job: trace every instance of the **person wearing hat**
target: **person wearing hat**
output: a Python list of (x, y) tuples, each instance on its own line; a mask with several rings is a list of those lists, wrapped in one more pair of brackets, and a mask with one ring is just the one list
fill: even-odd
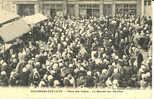
[(59, 68), (59, 64), (58, 63), (54, 63), (56, 64), (53, 64), (52, 68), (55, 72), (56, 75), (54, 76), (58, 79), (60, 79), (60, 74), (61, 76), (60, 72), (61, 74), (61, 68)]
[(40, 75), (37, 69), (35, 67), (30, 74), (29, 77), (29, 82), (31, 86), (37, 87), (38, 86), (41, 79)]
[(41, 79), (47, 72), (47, 70), (45, 65), (43, 63), (40, 68), (39, 70), (38, 68), (38, 71), (40, 75)]
[(46, 83), (42, 80), (42, 82), (41, 80), (38, 86), (39, 88), (46, 87)]
[(149, 16), (147, 21), (144, 23), (148, 24), (148, 29), (151, 30), (152, 28), (152, 20), (151, 16)]
[(29, 80), (28, 82), (29, 78), (30, 70), (29, 72), (25, 66), (22, 70), (23, 71), (19, 74), (20, 76), (19, 80), (20, 78), (20, 83), (19, 81), (20, 85), (21, 86), (28, 86), (29, 82)]
[(144, 80), (140, 80), (140, 89), (145, 89), (147, 86), (147, 82)]
[(141, 53), (139, 49), (136, 53), (137, 59), (137, 64), (138, 68), (140, 68), (143, 60), (144, 60), (142, 53)]
[(56, 88), (62, 87), (61, 86), (61, 84), (59, 80), (54, 80), (54, 81), (53, 87)]
[(108, 78), (108, 70), (107, 69), (103, 69), (102, 72), (99, 77), (99, 86), (101, 87), (105, 87), (105, 83)]
[(120, 81), (121, 79), (121, 75), (119, 69), (120, 68), (114, 68), (113, 70), (113, 74), (111, 76), (111, 80), (116, 80)]
[(10, 74), (9, 81), (9, 85), (12, 86), (16, 86), (17, 84), (16, 85), (17, 77), (17, 73), (14, 71), (13, 70)]
[(48, 81), (48, 85), (49, 87), (53, 87), (54, 83), (54, 77), (51, 75), (50, 75), (47, 77)]
[(85, 76), (81, 76), (83, 75), (79, 76), (77, 79), (77, 80), (76, 84), (77, 82), (76, 86), (79, 88), (83, 88), (86, 87), (86, 81)]
[(94, 80), (93, 75), (91, 71), (88, 71), (85, 79), (86, 79), (86, 86), (84, 87), (89, 87), (90, 88), (95, 86), (95, 78)]
[(8, 70), (8, 64), (5, 62), (3, 62), (1, 69), (1, 71), (4, 71)]
[(72, 74), (68, 74), (67, 77), (68, 78), (70, 83), (72, 86), (73, 87), (75, 88), (76, 86), (75, 79), (73, 75)]
[(66, 78), (65, 76), (63, 81), (64, 87), (75, 87), (75, 80), (73, 76), (71, 75), (73, 74), (67, 74)]
[(8, 79), (6, 71), (1, 71), (0, 78), (0, 86), (8, 86)]
[(48, 85), (48, 75), (46, 74), (44, 74), (42, 79), (40, 80), (43, 81), (44, 81), (45, 85), (46, 88)]
[(42, 67), (41, 66), (40, 62), (36, 61), (34, 64), (35, 68), (37, 68), (38, 70)]
[(109, 76), (105, 83), (106, 87), (108, 88), (112, 88), (112, 82), (110, 77)]
[(17, 73), (18, 73), (22, 72), (23, 67), (26, 65), (25, 62), (26, 61), (19, 61), (19, 62), (16, 67), (17, 68), (15, 68)]
[(40, 57), (39, 53), (38, 55), (37, 53), (35, 56), (35, 61), (38, 62)]
[(112, 84), (114, 85), (112, 85), (113, 89), (117, 89), (119, 87), (119, 83), (118, 80), (113, 80)]
[(33, 67), (33, 65), (31, 64), (26, 64), (25, 68), (29, 71), (32, 71)]
[(11, 61), (10, 66), (13, 68), (15, 68), (18, 62), (19, 61), (15, 58), (14, 57)]

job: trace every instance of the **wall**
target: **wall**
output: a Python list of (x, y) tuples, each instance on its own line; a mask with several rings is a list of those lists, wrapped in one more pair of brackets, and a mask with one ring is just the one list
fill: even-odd
[(144, 15), (147, 16), (152, 16), (152, 3), (148, 4), (149, 3), (145, 3), (144, 6)]
[(15, 0), (0, 0), (0, 9), (1, 9), (12, 12), (16, 13), (16, 5), (12, 2)]
[[(13, 12), (17, 13), (17, 8), (16, 4), (20, 3), (20, 4), (24, 3), (24, 4), (28, 3), (27, 4), (31, 3), (35, 4), (34, 10), (35, 8), (35, 13), (41, 12), (40, 13), (44, 12), (46, 14), (44, 15), (49, 15), (50, 13), (50, 11), (51, 7), (48, 7), (50, 8), (44, 6), (44, 8), (42, 8), (38, 1), (40, 0), (0, 0), (0, 7), (1, 9), (3, 5), (3, 9)], [(127, 2), (124, 2), (124, 0), (116, 0), (116, 3), (125, 3), (128, 2), (129, 1), (129, 3), (135, 3), (137, 1), (137, 15), (141, 15), (152, 16), (152, 6), (145, 6), (143, 1), (145, 0), (127, 0), (125, 1)], [(80, 9), (79, 5), (85, 3), (89, 2), (87, 1), (81, 1), (81, 0), (77, 2), (72, 2), (76, 0), (69, 1), (71, 0), (68, 0), (68, 3), (74, 4), (74, 10), (75, 8), (74, 13), (75, 11), (74, 15), (77, 16), (79, 16), (79, 12), (80, 13), (84, 15), (87, 12), (84, 10)], [(97, 4), (112, 4), (112, 0), (105, 0), (103, 1), (105, 2), (101, 2), (104, 0), (98, 0), (97, 1), (93, 3)], [(50, 4), (50, 5), (55, 3), (56, 2), (59, 4), (63, 4), (63, 1), (56, 1), (57, 0), (53, 1), (55, 2), (49, 1), (45, 4)], [(102, 15), (102, 13), (105, 13), (104, 10), (100, 10), (100, 15)], [(104, 8), (104, 5), (99, 7), (101, 8), (100, 9)], [(65, 13), (64, 10), (63, 11), (63, 13)], [(62, 8), (63, 9), (63, 6), (61, 6)], [(113, 13), (113, 11), (110, 12)], [(90, 4), (92, 4), (91, 2)], [(46, 10), (48, 11), (45, 11)]]
[(152, 6), (145, 6), (145, 10), (144, 8), (145, 12), (145, 16), (152, 16)]

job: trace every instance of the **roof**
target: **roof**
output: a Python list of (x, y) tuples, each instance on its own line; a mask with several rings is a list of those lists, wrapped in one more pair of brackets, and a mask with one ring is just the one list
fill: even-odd
[(48, 19), (47, 17), (39, 13), (31, 16), (27, 16), (23, 18), (27, 24), (32, 24), (30, 25), (35, 24), (36, 24), (40, 22)]
[(0, 29), (0, 35), (4, 41), (4, 42), (8, 42), (13, 40), (16, 39), (16, 38), (21, 36), (26, 33), (30, 31), (30, 27), (27, 25), (23, 19), (20, 19), (15, 21), (2, 26)]

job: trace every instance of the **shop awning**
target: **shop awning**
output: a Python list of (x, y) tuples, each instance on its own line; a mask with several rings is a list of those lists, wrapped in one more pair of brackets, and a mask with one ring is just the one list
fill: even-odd
[(46, 20), (49, 19), (47, 17), (39, 13), (31, 16), (27, 16), (23, 18), (27, 24), (32, 25), (33, 25)]
[(13, 19), (17, 18), (21, 17), (20, 16), (14, 13), (3, 10), (0, 9), (0, 24), (3, 24)]
[(4, 41), (4, 42), (8, 42), (13, 40), (16, 39), (16, 38), (21, 36), (26, 33), (30, 31), (30, 28), (23, 19), (19, 19), (19, 20), (12, 22), (2, 26), (0, 29), (0, 35)]

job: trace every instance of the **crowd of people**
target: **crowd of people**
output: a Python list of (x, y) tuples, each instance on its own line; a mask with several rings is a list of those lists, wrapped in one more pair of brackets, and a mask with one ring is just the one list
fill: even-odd
[(14, 45), (4, 53), (0, 56), (0, 86), (31, 87), (51, 87), (55, 88), (58, 87), (89, 88), (151, 88), (152, 84), (152, 21), (151, 17), (143, 17), (131, 15), (127, 15), (122, 17), (118, 16), (114, 17), (101, 17), (99, 18), (91, 17), (87, 19), (85, 18), (79, 18), (71, 17), (65, 18), (56, 16), (55, 18), (50, 18), (46, 21), (40, 23), (33, 27), (31, 31), (22, 37), (13, 42)]

